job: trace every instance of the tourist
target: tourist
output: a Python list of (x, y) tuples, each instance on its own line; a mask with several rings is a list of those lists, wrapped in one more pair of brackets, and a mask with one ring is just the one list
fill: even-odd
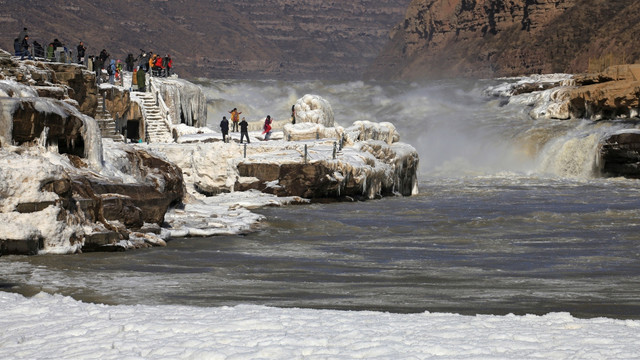
[(232, 131), (234, 132), (238, 132), (239, 115), (243, 112), (238, 112), (237, 108), (235, 108), (232, 110), (228, 112), (231, 114), (232, 126)]
[(106, 50), (107, 49), (102, 49), (102, 50), (99, 55), (100, 60), (102, 65), (101, 67), (105, 65), (103, 64), (107, 64), (107, 59), (109, 59), (110, 55)]
[(162, 76), (163, 70), (163, 58), (159, 55), (157, 55), (154, 62), (155, 75), (158, 76)]
[(247, 143), (250, 143), (248, 132), (248, 124), (244, 117), (243, 117), (241, 122), (239, 124), (241, 133), (240, 142), (241, 144), (243, 141), (243, 137), (247, 136), (246, 137)]
[(44, 49), (41, 44), (40, 44), (36, 41), (34, 41), (33, 44), (33, 54), (35, 58), (39, 58), (44, 59), (45, 55)]
[(143, 92), (147, 91), (146, 90), (146, 73), (143, 68), (144, 67), (140, 66), (136, 74), (138, 89), (138, 91)]
[(115, 60), (112, 59), (107, 67), (107, 73), (109, 77), (109, 83), (113, 85), (114, 84), (115, 84), (116, 67), (116, 63)]
[(272, 125), (272, 120), (269, 114), (267, 116), (264, 123), (263, 129), (264, 139), (265, 141), (270, 139), (272, 130), (271, 123)]
[(223, 142), (227, 143), (227, 138), (229, 130), (229, 123), (225, 115), (223, 118), (220, 124), (220, 126), (222, 133)]
[(63, 45), (56, 37), (53, 42), (54, 49), (56, 50), (60, 47), (63, 47)]
[(155, 63), (155, 59), (157, 55), (156, 55), (151, 52), (149, 53), (148, 64), (148, 72), (150, 69), (152, 76), (153, 74), (153, 68)]
[(296, 121), (295, 114), (295, 105), (292, 105), (291, 112), (291, 123), (295, 125)]
[(166, 64), (166, 75), (167, 77), (171, 76), (172, 68), (172, 59), (168, 53), (166, 57), (165, 56)]
[(29, 40), (29, 36), (27, 34), (22, 41), (21, 46), (21, 60), (24, 60), (26, 55), (29, 58), (27, 59), (33, 60), (33, 56), (32, 55), (29, 51), (29, 47), (30, 47), (28, 40)]
[(91, 72), (95, 71), (94, 70), (94, 67), (95, 57), (93, 56), (89, 56), (87, 62), (87, 69)]
[(47, 47), (46, 56), (46, 60), (51, 61), (53, 61), (54, 57), (55, 49), (52, 41)]
[(19, 38), (15, 38), (14, 41), (14, 50), (15, 56), (21, 56), (22, 52), (22, 42)]
[(132, 75), (132, 90), (136, 90), (138, 89), (137, 76), (137, 69), (134, 69)]
[(77, 61), (79, 64), (83, 64), (85, 55), (86, 47), (81, 40), (79, 44), (77, 47)]
[(28, 31), (26, 27), (24, 27), (22, 31), (19, 34), (17, 38), (20, 44), (22, 42), (27, 35), (28, 37)]
[(134, 70), (134, 66), (135, 60), (132, 53), (129, 53), (125, 59), (126, 69), (129, 72), (133, 72)]

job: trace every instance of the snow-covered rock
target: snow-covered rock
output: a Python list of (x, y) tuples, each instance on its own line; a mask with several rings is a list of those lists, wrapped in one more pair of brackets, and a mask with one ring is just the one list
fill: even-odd
[(295, 111), (296, 123), (302, 123), (307, 122), (320, 124), (326, 127), (334, 127), (334, 115), (332, 107), (327, 100), (317, 95), (307, 94), (298, 100), (294, 106)]

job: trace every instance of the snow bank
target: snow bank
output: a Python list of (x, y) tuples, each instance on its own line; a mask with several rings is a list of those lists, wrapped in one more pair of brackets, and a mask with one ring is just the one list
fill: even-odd
[(15, 359), (85, 358), (114, 359), (416, 359), (634, 359), (640, 351), (640, 322), (600, 318), (587, 320), (577, 319), (566, 313), (555, 313), (542, 316), (496, 316), (486, 315), (468, 316), (428, 313), (410, 314), (300, 309), (287, 309), (252, 306), (201, 308), (181, 306), (111, 306), (78, 302), (68, 297), (41, 293), (31, 298), (9, 293), (0, 293), (0, 327), (7, 330), (0, 333), (0, 357)]

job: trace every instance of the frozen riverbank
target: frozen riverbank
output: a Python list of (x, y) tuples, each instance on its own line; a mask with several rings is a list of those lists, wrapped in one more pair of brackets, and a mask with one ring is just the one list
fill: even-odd
[(565, 313), (556, 313), (543, 316), (464, 316), (453, 314), (392, 314), (386, 313), (274, 308), (259, 306), (200, 308), (180, 306), (112, 306), (82, 303), (67, 297), (43, 294), (27, 299), (15, 294), (0, 293), (0, 325), (7, 330), (0, 335), (0, 356), (4, 358), (23, 359), (67, 358), (134, 359), (329, 359), (469, 359), (488, 358), (511, 359), (632, 359), (640, 352), (640, 322), (605, 319), (580, 320)]

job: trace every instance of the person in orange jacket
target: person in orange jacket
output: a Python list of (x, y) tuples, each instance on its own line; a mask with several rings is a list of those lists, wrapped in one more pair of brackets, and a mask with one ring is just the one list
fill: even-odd
[(238, 132), (239, 116), (242, 112), (239, 112), (236, 107), (232, 110), (228, 112), (231, 114), (232, 125), (233, 123), (232, 130), (234, 132)]

